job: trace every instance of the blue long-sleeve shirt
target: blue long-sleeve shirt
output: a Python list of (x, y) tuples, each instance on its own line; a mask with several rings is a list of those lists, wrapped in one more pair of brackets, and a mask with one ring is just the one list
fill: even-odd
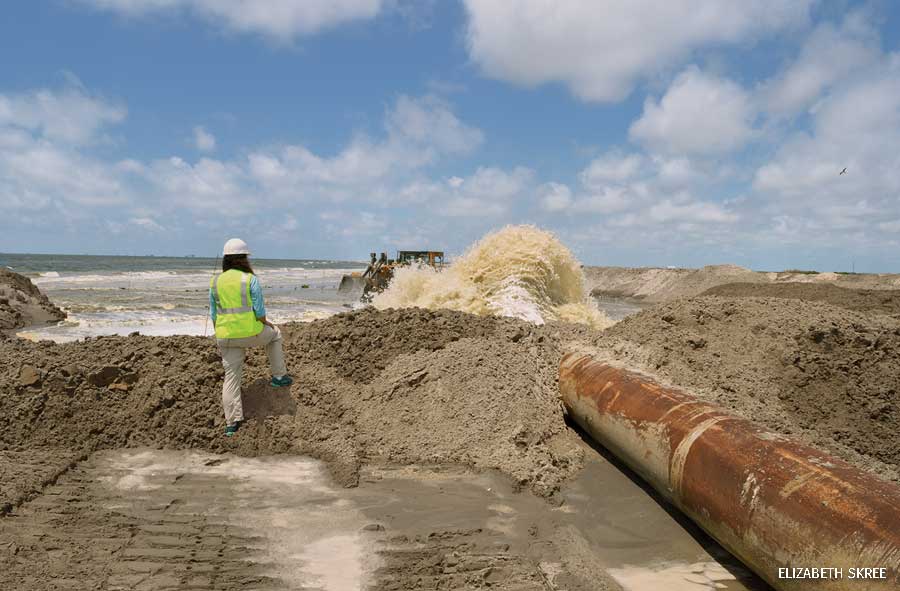
[[(252, 308), (257, 318), (266, 317), (266, 311), (261, 286), (256, 275), (251, 275), (249, 287), (252, 304)], [(210, 310), (210, 316), (215, 326), (217, 316), (217, 310), (214, 291), (211, 287), (209, 292)]]

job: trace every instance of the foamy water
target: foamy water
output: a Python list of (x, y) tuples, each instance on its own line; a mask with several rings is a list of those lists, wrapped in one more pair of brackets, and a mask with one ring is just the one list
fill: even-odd
[[(26, 274), (55, 303), (68, 312), (68, 318), (57, 325), (29, 327), (17, 333), (22, 337), (62, 342), (102, 335), (126, 335), (135, 332), (147, 335), (208, 335), (214, 331), (208, 318), (208, 285), (218, 261), (209, 259), (145, 257), (105, 257), (33, 255), (0, 255), (0, 263)], [(483, 315), (502, 315), (540, 324), (553, 320), (578, 322), (602, 329), (612, 323), (603, 305), (587, 297), (581, 264), (553, 234), (531, 226), (511, 226), (487, 235), (471, 246), (465, 254), (440, 273), (428, 267), (409, 267), (398, 269), (389, 288), (374, 298), (374, 306), (380, 309), (406, 307), (445, 308)], [(338, 292), (341, 276), (360, 269), (359, 265), (321, 260), (299, 261), (257, 261), (253, 264), (262, 283), (268, 316), (276, 323), (322, 319), (347, 310), (362, 307), (357, 294)], [(617, 320), (635, 309), (608, 309)]]
[(587, 324), (597, 328), (604, 328), (613, 323), (586, 294), (584, 277), (579, 261), (552, 233), (530, 226), (508, 226), (481, 239), (449, 267), (439, 272), (429, 267), (410, 267), (398, 269), (388, 289), (374, 297), (373, 305), (379, 309), (412, 307), (452, 309), (482, 315), (496, 315), (513, 317), (539, 324), (552, 320), (562, 320)]
[[(61, 342), (101, 335), (126, 335), (136, 331), (146, 335), (162, 336), (176, 334), (199, 335), (213, 333), (213, 327), (208, 318), (208, 288), (213, 269), (210, 263), (210, 270), (201, 272), (189, 270), (173, 271), (156, 270), (116, 272), (66, 272), (46, 271), (32, 275), (32, 281), (54, 302), (68, 312), (68, 318), (57, 325), (30, 327), (20, 332), (20, 336), (35, 339), (49, 339)], [(268, 316), (276, 323), (321, 319), (363, 305), (337, 290), (342, 275), (358, 269), (344, 268), (310, 268), (299, 267), (257, 268), (257, 274), (262, 284)]]

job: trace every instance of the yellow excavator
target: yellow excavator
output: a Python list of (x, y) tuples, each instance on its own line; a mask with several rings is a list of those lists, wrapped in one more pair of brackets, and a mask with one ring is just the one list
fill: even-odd
[(362, 300), (367, 301), (371, 299), (372, 294), (383, 291), (388, 285), (393, 276), (394, 270), (398, 267), (416, 264), (429, 266), (439, 271), (443, 269), (445, 262), (444, 251), (398, 251), (396, 259), (389, 259), (383, 251), (377, 258), (375, 253), (370, 253), (370, 263), (363, 273), (356, 272), (343, 276), (339, 288), (340, 293), (353, 293), (360, 292)]

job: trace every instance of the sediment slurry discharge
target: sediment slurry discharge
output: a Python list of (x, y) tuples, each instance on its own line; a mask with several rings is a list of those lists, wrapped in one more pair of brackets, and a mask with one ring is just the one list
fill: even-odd
[(428, 267), (412, 267), (399, 269), (387, 290), (375, 296), (373, 303), (377, 309), (416, 307), (430, 309), (451, 309), (479, 315), (494, 315), (517, 318), (536, 324), (556, 320), (586, 324), (599, 329), (613, 324), (589, 298), (585, 290), (585, 280), (580, 264), (571, 252), (551, 233), (532, 226), (508, 226), (481, 239), (447, 269), (440, 272)]

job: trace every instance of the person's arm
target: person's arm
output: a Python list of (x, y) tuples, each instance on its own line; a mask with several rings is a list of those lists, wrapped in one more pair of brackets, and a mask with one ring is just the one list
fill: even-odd
[(264, 324), (270, 326), (274, 326), (271, 322), (267, 320), (263, 295), (261, 286), (257, 277), (253, 274), (250, 281), (250, 293), (253, 310), (258, 320)]
[(209, 293), (209, 311), (210, 317), (214, 327), (216, 322), (217, 316), (217, 307), (214, 293), (212, 288), (210, 288)]

